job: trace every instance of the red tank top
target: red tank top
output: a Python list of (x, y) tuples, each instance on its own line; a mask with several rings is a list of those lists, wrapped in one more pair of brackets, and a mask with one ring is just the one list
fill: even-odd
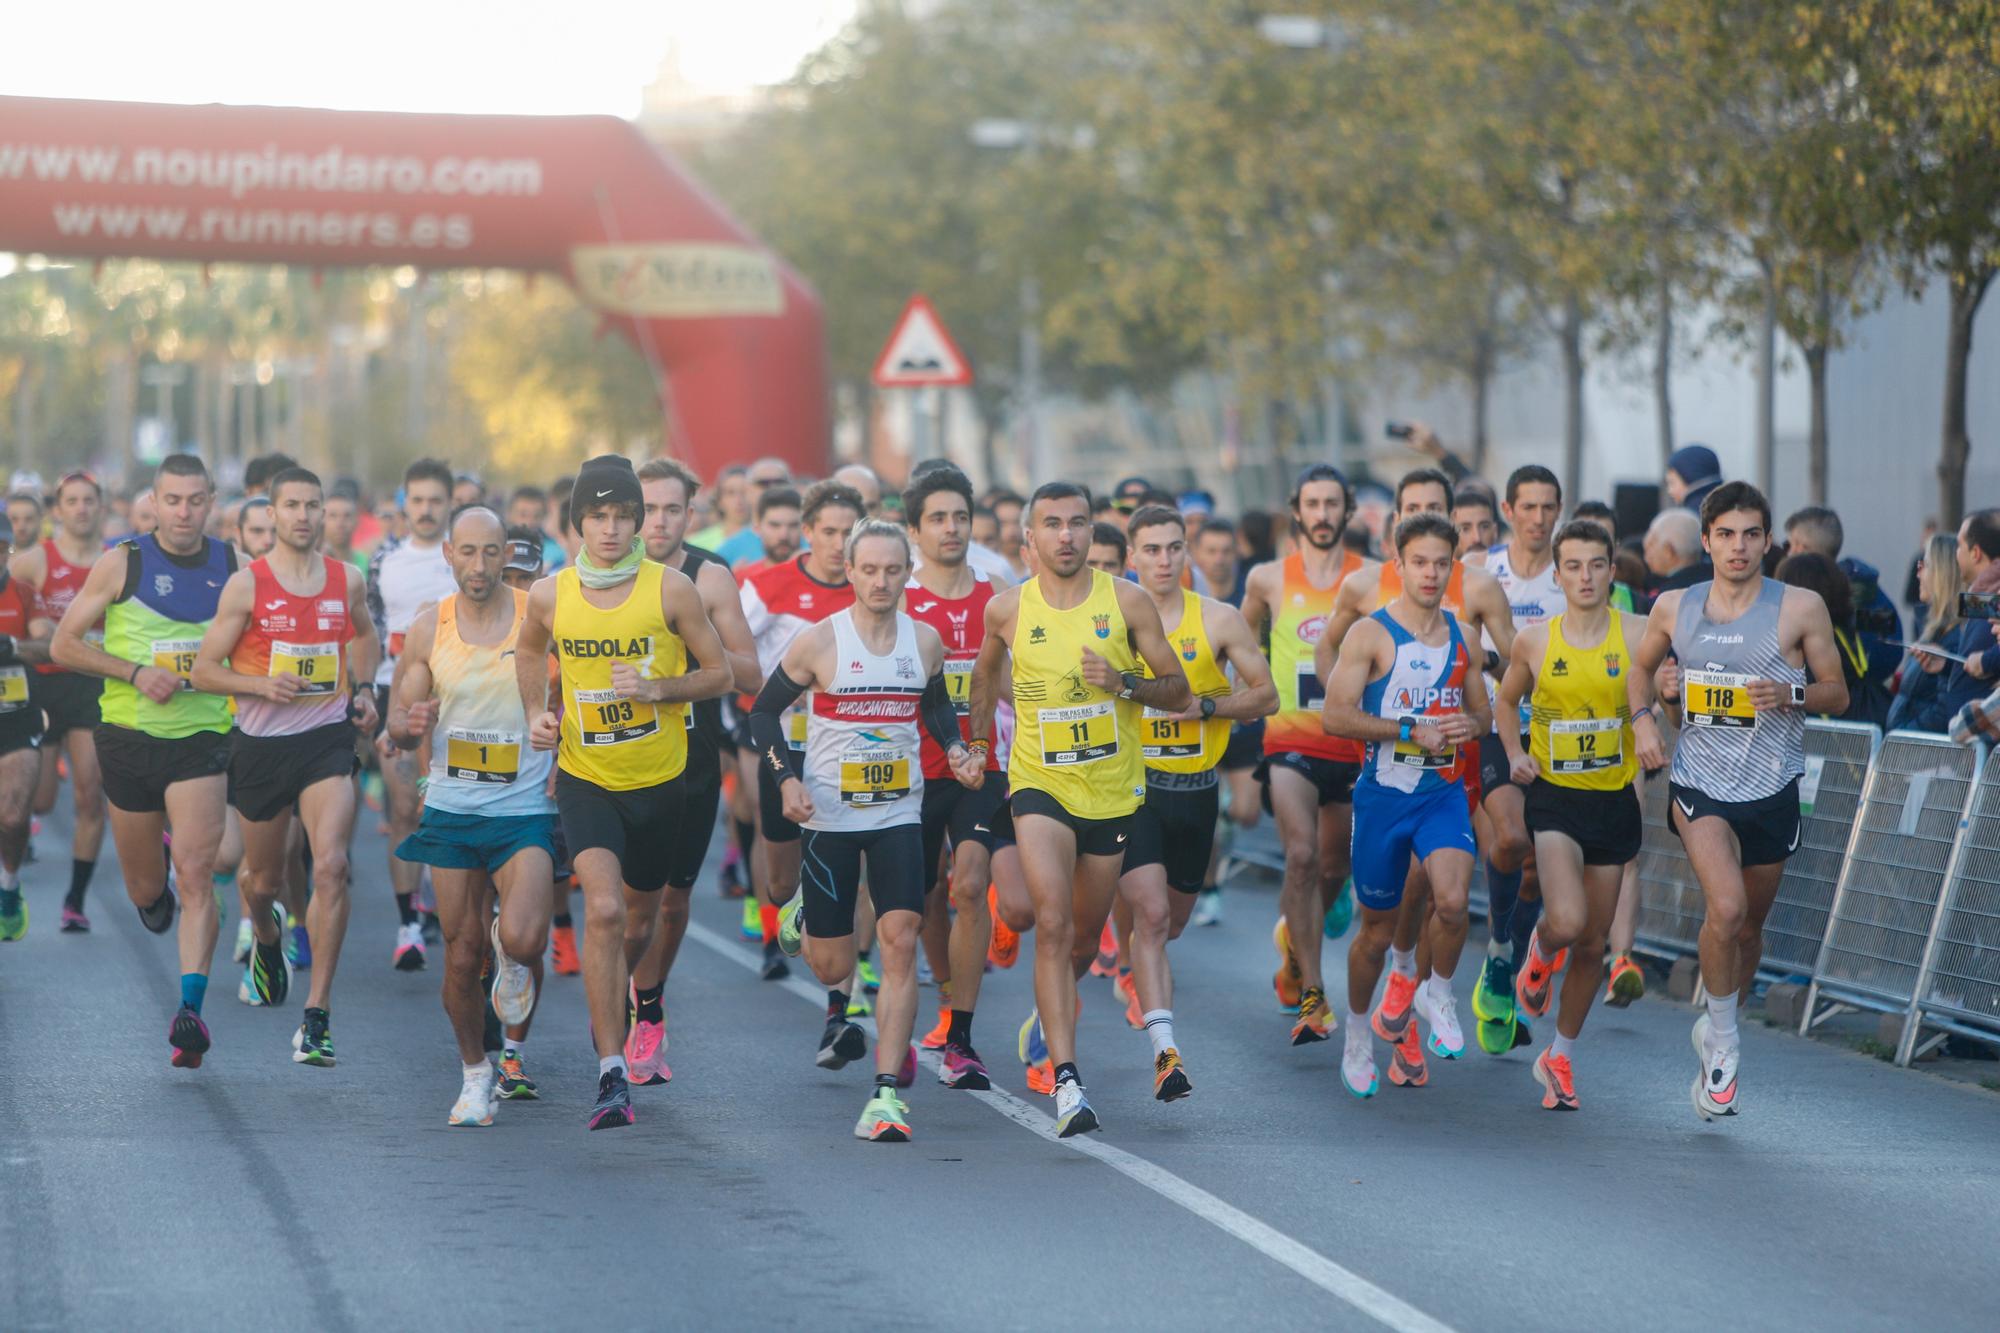
[[(39, 597), (48, 619), (59, 622), (87, 580), (91, 566), (87, 564), (73, 564), (66, 559), (53, 538), (45, 538), (41, 544), (45, 560), (45, 574)], [(36, 668), (42, 674), (60, 674), (66, 669), (46, 663)], [(94, 627), (93, 641), (101, 640), (104, 622), (101, 618)]]
[(348, 613), (348, 593), (345, 563), (321, 556), (325, 569), (324, 587), (308, 597), (288, 591), (263, 557), (249, 565), (254, 582), (254, 599), (251, 617), (230, 657), (233, 670), (254, 677), (282, 673), (300, 676), (306, 685), (287, 706), (247, 695), (238, 700), (238, 723), (245, 733), (257, 736), (295, 734), (344, 719), (347, 706), (343, 648), (355, 635)]
[[(34, 589), (22, 580), (10, 577), (0, 570), (4, 585), (0, 587), (0, 633), (19, 639), (28, 637), (30, 621), (38, 616)], [(22, 712), (30, 707), (28, 673), (23, 665), (15, 663), (0, 666), (0, 717)]]
[[(972, 592), (960, 599), (942, 599), (913, 580), (906, 588), (904, 602), (906, 610), (914, 621), (931, 626), (939, 634), (944, 650), (944, 674), (958, 717), (961, 737), (970, 740), (969, 682), (971, 670), (983, 644), (985, 610), (996, 591), (989, 579), (976, 574)], [(925, 729), (922, 740), (922, 766), (927, 781), (952, 781), (945, 754)], [(1000, 766), (997, 754), (989, 749), (987, 772), (997, 772)]]

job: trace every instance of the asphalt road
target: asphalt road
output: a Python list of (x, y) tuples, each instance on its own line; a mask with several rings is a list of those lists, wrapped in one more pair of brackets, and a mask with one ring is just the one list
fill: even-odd
[(1088, 981), (1080, 1061), (1106, 1132), (1069, 1146), (1051, 1138), (1049, 1100), (1025, 1094), (1011, 1047), (1030, 992), (1027, 964), (989, 977), (974, 1036), (1004, 1092), (956, 1094), (924, 1075), (910, 1096), (914, 1143), (872, 1146), (850, 1137), (873, 1066), (817, 1070), (818, 991), (758, 982), (733, 928), (738, 909), (702, 885), (692, 934), (669, 989), (671, 1085), (634, 1091), (640, 1119), (627, 1131), (585, 1133), (595, 1069), (577, 980), (552, 977), (527, 1053), (544, 1099), (504, 1105), (488, 1131), (447, 1129), (459, 1074), (432, 972), (402, 975), (388, 966), (395, 921), (373, 817), (364, 814), (355, 912), (333, 1012), (338, 1068), (295, 1066), (287, 1046), (299, 1013), (241, 1007), (225, 961), (206, 1008), (217, 1046), (199, 1072), (169, 1069), (164, 1035), (177, 995), (172, 939), (146, 935), (126, 902), (107, 842), (85, 938), (56, 933), (68, 838), (55, 819), (26, 878), (35, 920), (25, 941), (0, 946), (0, 1328), (459, 1328), (604, 1326), (963, 1327), (1550, 1329), (1721, 1327), (1812, 1330), (1994, 1329), (2000, 1229), (2000, 1097), (1746, 1023), (1742, 1116), (1707, 1126), (1688, 1107), (1690, 1011), (1659, 999), (1593, 1015), (1577, 1060), (1581, 1114), (1542, 1111), (1525, 1052), (1434, 1065), (1429, 1087), (1354, 1102), (1337, 1082), (1338, 1042), (1294, 1050), (1269, 989), (1271, 890), (1232, 891), (1225, 922), (1176, 943), (1177, 1026), (1198, 1092), (1173, 1107), (1152, 1102), (1148, 1050), (1102, 981)]

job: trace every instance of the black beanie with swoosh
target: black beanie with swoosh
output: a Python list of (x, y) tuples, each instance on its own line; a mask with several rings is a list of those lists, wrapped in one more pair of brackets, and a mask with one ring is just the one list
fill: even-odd
[(570, 524), (580, 532), (582, 516), (590, 509), (602, 504), (630, 504), (643, 518), (644, 506), (643, 489), (629, 460), (617, 455), (600, 455), (585, 462), (577, 474), (570, 500)]

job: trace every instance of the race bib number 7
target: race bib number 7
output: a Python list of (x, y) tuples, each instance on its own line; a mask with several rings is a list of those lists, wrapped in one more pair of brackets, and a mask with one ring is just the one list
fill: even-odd
[(956, 661), (948, 660), (943, 664), (943, 672), (948, 694), (956, 711), (962, 718), (970, 714), (970, 699), (969, 692), (972, 664), (970, 659), (961, 659)]
[(576, 690), (574, 694), (578, 715), (580, 743), (586, 747), (618, 745), (632, 742), (653, 734), (660, 729), (656, 705), (622, 697), (612, 690)]
[(1064, 767), (1093, 763), (1115, 756), (1119, 747), (1114, 706), (1108, 701), (1078, 706), (1040, 709), (1039, 724), (1043, 764), (1053, 767)]
[(340, 650), (338, 645), (329, 643), (311, 644), (293, 644), (277, 640), (272, 646), (269, 668), (269, 676), (293, 675), (301, 681), (301, 687), (294, 701), (331, 695), (340, 688)]
[(1683, 674), (1684, 712), (1688, 725), (1727, 728), (1755, 728), (1758, 716), (1747, 691), (1748, 675), (1689, 670)]

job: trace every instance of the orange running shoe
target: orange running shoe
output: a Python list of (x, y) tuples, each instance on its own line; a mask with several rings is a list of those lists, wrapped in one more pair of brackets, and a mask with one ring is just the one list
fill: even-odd
[(1055, 1090), (1055, 1078), (1052, 1060), (1045, 1060), (1026, 1067), (1026, 1085), (1029, 1091), (1041, 1095), (1053, 1095)]
[(1170, 1048), (1157, 1055), (1155, 1065), (1155, 1094), (1157, 1101), (1172, 1102), (1192, 1095), (1192, 1086), (1177, 1050)]
[(1299, 1012), (1302, 979), (1292, 951), (1286, 920), (1281, 916), (1274, 926), (1273, 941), (1280, 957), (1280, 965), (1273, 977), (1274, 988), (1282, 1010), (1289, 1013)]
[(1114, 975), (1119, 951), (1115, 929), (1111, 920), (1107, 917), (1100, 938), (1097, 955), (1090, 968), (1090, 975), (1109, 978)]
[(1551, 1047), (1537, 1055), (1532, 1071), (1535, 1081), (1545, 1089), (1542, 1104), (1545, 1109), (1574, 1111), (1581, 1108), (1575, 1092), (1571, 1064), (1567, 1056), (1554, 1055)]
[(936, 1026), (922, 1037), (919, 1045), (926, 1050), (934, 1050), (941, 1049), (946, 1045), (949, 1032), (951, 1012), (949, 1002), (940, 1002)]
[(1136, 1029), (1143, 1030), (1145, 1026), (1144, 1013), (1140, 1003), (1133, 974), (1128, 970), (1117, 973), (1114, 985), (1117, 992), (1127, 1000), (1125, 1015), (1128, 1025)]
[(997, 902), (997, 888), (989, 884), (988, 903), (992, 930), (987, 959), (996, 967), (1004, 969), (1014, 966), (1018, 958), (1021, 941), (1020, 934), (1006, 924), (1001, 918)]
[(1633, 960), (1629, 954), (1620, 954), (1611, 964), (1604, 1001), (1607, 1006), (1621, 1008), (1626, 1007), (1645, 994), (1645, 980), (1643, 971)]
[(1320, 987), (1309, 987), (1302, 993), (1298, 1019), (1291, 1029), (1291, 1044), (1295, 1046), (1327, 1040), (1335, 1018)]
[(1561, 961), (1546, 958), (1541, 953), (1538, 935), (1531, 935), (1523, 964), (1516, 976), (1515, 995), (1517, 1009), (1533, 1017), (1541, 1017), (1547, 1013), (1551, 997), (1553, 979)]
[(580, 971), (580, 963), (573, 926), (553, 926), (550, 933), (553, 969), (559, 975), (577, 975)]
[(1413, 1017), (1407, 1025), (1401, 1038), (1393, 1045), (1389, 1079), (1392, 1085), (1399, 1087), (1422, 1087), (1427, 1083), (1428, 1073), (1420, 1032), (1420, 1023)]
[(1417, 978), (1391, 971), (1388, 977), (1383, 999), (1371, 1018), (1371, 1027), (1376, 1036), (1392, 1044), (1400, 1043), (1413, 1020), (1412, 1006), (1417, 986)]

